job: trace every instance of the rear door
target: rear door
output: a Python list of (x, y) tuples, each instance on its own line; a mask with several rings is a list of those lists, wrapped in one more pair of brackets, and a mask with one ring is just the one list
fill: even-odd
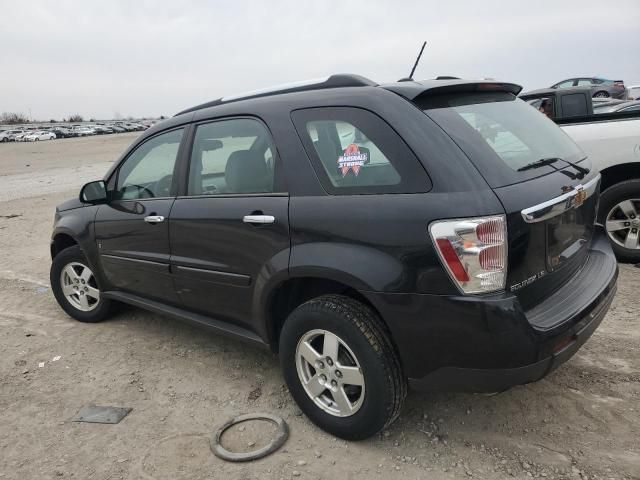
[(289, 197), (281, 180), (280, 163), (268, 129), (256, 118), (233, 118), (198, 124), (193, 138), (187, 185), (183, 196), (177, 198), (171, 213), (170, 225), (171, 263), (178, 295), (186, 308), (252, 329), (254, 296), (256, 289), (268, 279), (272, 271), (288, 267), (290, 243), (288, 213)]
[(95, 221), (95, 232), (102, 268), (112, 286), (122, 290), (168, 303), (178, 303), (169, 268), (170, 253), (168, 219), (174, 200), (174, 172), (184, 130), (180, 128), (154, 136), (137, 147), (120, 166), (115, 175), (109, 203), (99, 206)]

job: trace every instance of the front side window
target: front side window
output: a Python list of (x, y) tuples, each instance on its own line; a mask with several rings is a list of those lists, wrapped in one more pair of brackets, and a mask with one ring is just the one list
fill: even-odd
[(362, 109), (343, 107), (301, 110), (293, 113), (295, 124), (322, 184), (328, 192), (333, 194), (374, 193), (405, 193), (424, 192), (430, 190), (430, 182), (421, 164), (402, 140), (384, 121), (372, 113)]
[(190, 165), (188, 195), (212, 195), (274, 193), (274, 174), (275, 170), (274, 149), (269, 132), (263, 124), (253, 119), (242, 118), (219, 121), (198, 125), (194, 139)]
[(174, 169), (179, 148), (183, 133), (183, 128), (155, 136), (142, 144), (128, 157), (119, 169), (116, 187), (113, 195), (115, 200), (125, 200), (164, 197), (171, 196)]

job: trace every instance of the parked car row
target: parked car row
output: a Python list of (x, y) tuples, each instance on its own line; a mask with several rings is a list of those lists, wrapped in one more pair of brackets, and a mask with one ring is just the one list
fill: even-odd
[(136, 131), (143, 131), (150, 127), (151, 123), (125, 122), (115, 122), (107, 124), (97, 123), (96, 124), (61, 126), (32, 126), (0, 131), (0, 142), (7, 142), (16, 141), (18, 142), (27, 141), (52, 140), (58, 138), (80, 137), (87, 136), (129, 132)]

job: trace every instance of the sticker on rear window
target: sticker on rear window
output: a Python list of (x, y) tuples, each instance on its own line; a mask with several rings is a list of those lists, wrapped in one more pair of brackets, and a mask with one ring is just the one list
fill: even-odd
[(359, 173), (360, 169), (365, 163), (368, 163), (368, 155), (365, 151), (361, 152), (357, 144), (349, 144), (345, 149), (342, 155), (338, 159), (338, 166), (344, 178), (351, 169), (354, 173), (356, 177)]

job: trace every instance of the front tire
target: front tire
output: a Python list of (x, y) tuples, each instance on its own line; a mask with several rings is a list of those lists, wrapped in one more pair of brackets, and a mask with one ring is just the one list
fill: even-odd
[(112, 302), (102, 297), (96, 276), (92, 271), (80, 247), (76, 245), (63, 250), (54, 257), (50, 271), (50, 281), (54, 295), (58, 303), (67, 314), (78, 321), (90, 323), (98, 322), (108, 318), (112, 310)]
[(606, 189), (601, 195), (598, 216), (598, 220), (605, 228), (613, 249), (619, 261), (636, 263), (640, 261), (640, 180), (636, 179), (618, 183)]
[(294, 399), (308, 418), (322, 429), (335, 436), (349, 440), (360, 440), (370, 437), (392, 423), (398, 416), (407, 391), (406, 384), (398, 358), (390, 338), (381, 320), (371, 308), (351, 298), (338, 295), (326, 295), (311, 300), (296, 308), (287, 318), (280, 336), (280, 357), (284, 378)]

